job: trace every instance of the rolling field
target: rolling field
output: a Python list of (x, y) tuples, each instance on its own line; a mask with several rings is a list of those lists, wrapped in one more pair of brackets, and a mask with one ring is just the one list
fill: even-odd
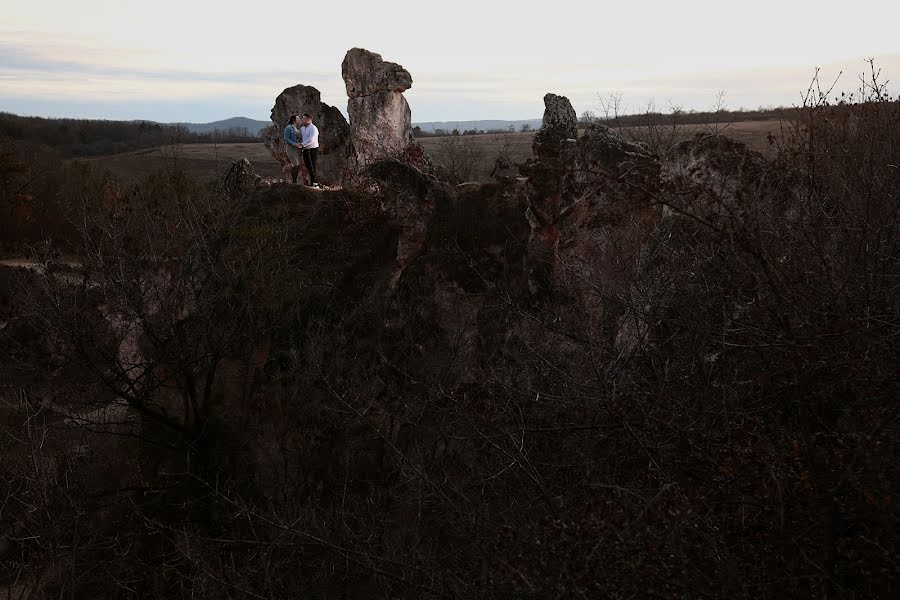
[[(231, 162), (243, 158), (249, 159), (257, 173), (264, 177), (282, 177), (280, 165), (274, 160), (261, 142), (257, 143), (211, 144), (189, 144), (163, 147), (88, 159), (126, 181), (135, 181), (148, 173), (164, 167), (175, 167), (183, 169), (199, 178), (218, 178), (223, 176)], [(506, 133), (462, 136), (448, 142), (447, 138), (431, 137), (418, 140), (437, 164), (445, 160), (449, 152), (461, 152), (469, 156), (473, 164), (468, 180), (487, 181), (495, 160), (503, 150), (513, 162), (522, 162), (531, 157), (531, 143), (534, 132)], [(766, 139), (769, 134), (779, 137), (782, 123), (777, 120), (736, 122), (729, 125), (721, 132), (745, 143), (769, 157), (774, 155), (774, 150)], [(676, 128), (660, 127), (658, 131), (666, 143), (687, 139), (699, 132), (713, 131), (709, 125), (684, 125)], [(645, 127), (628, 127), (620, 129), (628, 139), (646, 140), (649, 133)]]
[(125, 181), (135, 181), (149, 173), (165, 167), (174, 167), (182, 169), (199, 178), (222, 178), (232, 162), (244, 158), (250, 160), (255, 171), (263, 177), (282, 177), (280, 166), (266, 149), (262, 142), (258, 143), (208, 144), (188, 144), (177, 146), (165, 146), (151, 149), (94, 158), (87, 160), (109, 171)]
[[(508, 157), (514, 162), (523, 162), (532, 156), (531, 144), (534, 132), (505, 133), (461, 136), (457, 142), (461, 148), (477, 158), (477, 163), (473, 169), (471, 180), (482, 181), (488, 180), (496, 158), (505, 146)], [(776, 151), (768, 142), (767, 137), (770, 133), (780, 139), (781, 121), (777, 120), (736, 122), (724, 127), (720, 125), (720, 133), (734, 138), (745, 143), (770, 159)], [(658, 128), (657, 133), (663, 140), (663, 146), (690, 138), (701, 132), (713, 132), (712, 126), (700, 125), (683, 125), (673, 129), (671, 126)], [(418, 139), (436, 164), (440, 163), (445, 156), (456, 151), (446, 142), (447, 138), (436, 137)], [(623, 127), (621, 130), (626, 139), (648, 141), (649, 129), (642, 127)]]

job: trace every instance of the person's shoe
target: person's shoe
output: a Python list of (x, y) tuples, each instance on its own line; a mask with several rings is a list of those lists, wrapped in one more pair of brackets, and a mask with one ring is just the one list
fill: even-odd
[(321, 186), (317, 183), (313, 183), (311, 187), (317, 189), (319, 189)]

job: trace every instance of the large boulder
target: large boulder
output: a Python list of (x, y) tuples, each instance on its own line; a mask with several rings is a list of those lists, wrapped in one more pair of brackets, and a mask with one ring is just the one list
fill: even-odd
[[(620, 322), (616, 336), (616, 348), (625, 353), (647, 343), (670, 348), (682, 347), (695, 349), (709, 361), (714, 361), (730, 335), (740, 336), (741, 327), (729, 326), (729, 322), (753, 323), (752, 312), (760, 303), (755, 282), (741, 279), (748, 271), (737, 248), (770, 237), (764, 245), (777, 264), (786, 259), (789, 252), (773, 234), (799, 218), (793, 211), (801, 204), (797, 195), (805, 194), (803, 181), (797, 173), (767, 161), (762, 154), (727, 136), (700, 133), (691, 139), (676, 143), (660, 157), (658, 204), (661, 208), (661, 219), (642, 245), (630, 296), (630, 311)], [(716, 331), (712, 339), (721, 335), (721, 343), (705, 352), (693, 336), (702, 331)]]
[(350, 149), (350, 127), (340, 110), (321, 101), (321, 95), (318, 89), (310, 86), (297, 85), (286, 89), (277, 97), (271, 112), (272, 125), (266, 130), (265, 146), (281, 164), (286, 174), (290, 172), (290, 163), (285, 152), (285, 147), (282, 137), (290, 115), (297, 114), (310, 113), (319, 130), (320, 154), (318, 162), (318, 179), (323, 184), (339, 184), (343, 182), (351, 160)]
[(401, 158), (413, 140), (411, 110), (402, 93), (413, 85), (410, 73), (397, 64), (384, 61), (380, 55), (361, 48), (352, 48), (346, 55), (342, 64), (342, 73), (348, 96), (348, 112), (350, 120), (353, 154), (358, 168), (363, 168), (375, 161), (384, 158)]

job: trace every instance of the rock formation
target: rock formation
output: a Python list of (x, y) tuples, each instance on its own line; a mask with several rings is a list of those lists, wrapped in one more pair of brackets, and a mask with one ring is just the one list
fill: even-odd
[[(779, 172), (776, 178), (765, 158), (758, 152), (735, 140), (721, 135), (701, 134), (692, 139), (677, 143), (668, 152), (664, 160), (662, 176), (664, 185), (670, 189), (683, 190), (678, 196), (679, 208), (704, 215), (707, 219), (742, 218), (759, 207), (761, 197), (783, 199), (776, 189), (787, 173)], [(793, 184), (781, 189), (794, 188)], [(690, 194), (683, 193), (688, 189), (692, 190)]]
[[(272, 112), (273, 124), (267, 146), (279, 157), (281, 128), (290, 114), (310, 111), (321, 126), (323, 146), (345, 161), (330, 162), (330, 180), (344, 182), (360, 176), (380, 198), (381, 209), (396, 223), (398, 235), (391, 288), (396, 288), (404, 273), (429, 252), (430, 228), (439, 206), (450, 207), (463, 196), (523, 207), (522, 224), (529, 233), (522, 259), (525, 286), (534, 301), (554, 304), (559, 290), (574, 300), (569, 317), (606, 332), (618, 347), (632, 347), (648, 326), (630, 307), (638, 300), (633, 282), (641, 280), (643, 294), (661, 293), (654, 282), (669, 260), (659, 252), (677, 236), (679, 245), (691, 236), (693, 222), (682, 223), (681, 213), (690, 212), (711, 221), (751, 210), (756, 196), (777, 197), (770, 189), (764, 189), (766, 160), (741, 144), (720, 136), (699, 136), (659, 156), (644, 144), (626, 139), (617, 131), (601, 125), (590, 126), (579, 138), (576, 113), (566, 97), (547, 93), (542, 128), (533, 136), (533, 158), (521, 168), (522, 178), (502, 177), (498, 189), (470, 187), (452, 190), (425, 173), (413, 151), (421, 149), (412, 141), (410, 110), (402, 92), (411, 86), (411, 75), (399, 65), (383, 61), (380, 55), (358, 48), (348, 51), (341, 68), (349, 99), (350, 126), (336, 109), (321, 103), (318, 90), (303, 85), (287, 89), (278, 98)], [(237, 162), (225, 185), (238, 193), (247, 185), (243, 170)]]
[(223, 193), (228, 197), (234, 199), (239, 198), (251, 192), (261, 180), (260, 176), (254, 173), (251, 163), (248, 159), (244, 158), (232, 163), (223, 181), (222, 188)]
[(698, 134), (694, 139), (679, 143), (660, 156), (643, 143), (626, 140), (619, 132), (602, 125), (591, 126), (577, 139), (575, 112), (566, 98), (549, 94), (545, 98), (544, 124), (533, 140), (534, 158), (524, 166), (527, 218), (531, 229), (525, 261), (530, 293), (553, 303), (552, 294), (562, 290), (573, 299), (581, 322), (612, 334), (608, 340), (621, 349), (634, 348), (651, 328), (636, 307), (648, 306), (673, 293), (673, 287), (689, 285), (686, 281), (672, 281), (670, 273), (676, 263), (690, 274), (703, 274), (705, 265), (689, 263), (698, 260), (693, 247), (714, 229), (755, 224), (759, 213), (773, 215), (786, 214), (795, 203), (790, 201), (797, 185), (788, 174), (773, 170), (762, 155), (725, 136)]
[(271, 112), (272, 125), (266, 130), (265, 146), (281, 164), (286, 175), (290, 173), (290, 163), (286, 155), (282, 136), (290, 115), (297, 114), (310, 113), (320, 132), (320, 154), (318, 162), (318, 177), (320, 182), (324, 184), (342, 183), (348, 167), (350, 140), (350, 127), (345, 118), (338, 109), (322, 102), (319, 90), (311, 86), (298, 85), (285, 89), (277, 98)]
[(378, 189), (387, 200), (384, 207), (398, 221), (399, 231), (396, 259), (398, 268), (392, 280), (392, 286), (396, 284), (403, 271), (422, 252), (428, 232), (428, 226), (437, 203), (448, 198), (449, 192), (437, 180), (401, 160), (387, 159), (372, 164), (366, 171), (367, 176), (378, 183)]
[(612, 330), (617, 330), (630, 305), (631, 283), (635, 278), (641, 253), (662, 218), (662, 207), (659, 202), (661, 161), (645, 147), (626, 140), (614, 130), (598, 125), (588, 129), (577, 141), (562, 149), (567, 168), (562, 179), (562, 192), (555, 230), (557, 236), (554, 261), (554, 282), (573, 291), (578, 297), (586, 315), (591, 319), (597, 319)]
[(562, 145), (568, 139), (575, 140), (577, 136), (577, 116), (568, 98), (549, 93), (544, 96), (545, 109), (542, 120), (542, 126), (533, 138), (533, 147), (536, 155), (540, 156), (549, 155), (558, 155)]
[(660, 186), (660, 160), (642, 145), (627, 141), (616, 132), (604, 126), (590, 127), (576, 142), (574, 138), (575, 114), (564, 98), (548, 95), (546, 124), (536, 135), (534, 146), (537, 158), (527, 165), (528, 218), (532, 229), (527, 258), (530, 290), (534, 293), (563, 288), (575, 297), (584, 319), (615, 332), (624, 313), (630, 291), (627, 283), (633, 281), (642, 249), (661, 219), (663, 209), (656, 201)]
[(342, 65), (342, 75), (346, 86), (353, 150), (357, 167), (361, 169), (381, 158), (400, 158), (413, 140), (410, 108), (402, 92), (412, 87), (412, 76), (401, 65), (384, 61), (380, 55), (360, 48), (354, 48), (347, 52)]
[(547, 93), (544, 98), (545, 108), (541, 129), (535, 134), (532, 147), (535, 158), (525, 165), (523, 174), (527, 176), (526, 192), (528, 203), (526, 215), (532, 231), (528, 246), (529, 283), (533, 294), (549, 288), (557, 237), (556, 226), (561, 204), (562, 182), (565, 166), (560, 154), (563, 146), (573, 143), (577, 135), (577, 117), (568, 98)]

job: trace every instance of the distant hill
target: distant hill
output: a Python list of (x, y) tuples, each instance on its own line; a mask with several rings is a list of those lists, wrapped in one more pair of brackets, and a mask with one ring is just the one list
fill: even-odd
[[(457, 129), (461, 132), (468, 130), (495, 130), (500, 129), (505, 130), (511, 127), (517, 131), (525, 124), (529, 124), (533, 130), (541, 127), (541, 119), (526, 119), (524, 120), (488, 120), (427, 122), (413, 123), (414, 126), (419, 126), (424, 132), (433, 132), (438, 129), (449, 131)], [(267, 121), (256, 120), (244, 117), (234, 117), (228, 119), (206, 123), (169, 123), (169, 125), (180, 125), (185, 127), (192, 133), (202, 134), (211, 133), (216, 130), (222, 132), (235, 129), (246, 128), (250, 135), (255, 135), (262, 129), (268, 127), (271, 123)]]
[(211, 133), (217, 130), (221, 132), (237, 129), (246, 129), (250, 136), (255, 136), (262, 129), (267, 127), (272, 123), (269, 121), (264, 121), (256, 120), (244, 117), (233, 117), (228, 119), (206, 123), (170, 123), (170, 125), (181, 125), (188, 129), (189, 132), (200, 134)]
[(457, 129), (461, 132), (468, 130), (507, 130), (511, 125), (517, 132), (523, 125), (527, 124), (533, 129), (537, 129), (541, 127), (542, 119), (527, 119), (525, 120), (486, 120), (464, 121), (450, 121), (414, 123), (413, 126), (419, 126), (424, 132), (433, 132), (437, 129), (441, 129), (445, 131), (450, 131)]

